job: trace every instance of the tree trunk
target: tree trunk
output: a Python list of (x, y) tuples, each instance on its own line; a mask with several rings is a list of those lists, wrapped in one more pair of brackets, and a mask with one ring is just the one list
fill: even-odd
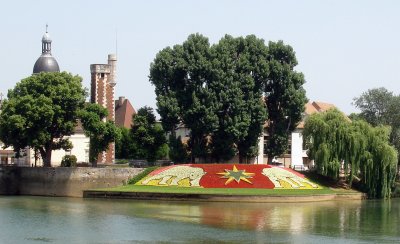
[(43, 159), (43, 167), (51, 167), (51, 163), (52, 151), (50, 147), (49, 149), (47, 149), (45, 153), (45, 157)]
[(50, 154), (50, 162), (48, 159), (48, 150), (46, 150), (47, 146), (46, 148), (40, 148), (38, 149), (40, 154), (43, 161), (43, 167), (51, 167), (51, 151)]
[(92, 165), (92, 167), (97, 167), (97, 163), (99, 155), (96, 151), (92, 146), (92, 140), (90, 140), (89, 156), (89, 160)]
[(243, 160), (243, 157), (241, 153), (240, 152), (239, 150), (239, 164), (242, 164)]
[(271, 164), (273, 157), (270, 157), (268, 154), (267, 159), (267, 164)]

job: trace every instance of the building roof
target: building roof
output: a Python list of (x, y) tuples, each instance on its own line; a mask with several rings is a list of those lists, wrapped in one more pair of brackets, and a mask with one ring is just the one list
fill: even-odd
[(315, 113), (319, 113), (328, 111), (330, 109), (336, 108), (336, 106), (332, 104), (323, 102), (315, 101), (313, 102), (308, 102), (305, 106), (305, 114), (302, 120), (297, 126), (296, 128), (303, 129), (305, 120), (308, 116)]
[(124, 97), (119, 97), (119, 99), (115, 101), (115, 124), (119, 127), (131, 128), (132, 120), (132, 116), (137, 113), (136, 112), (129, 100)]
[(42, 54), (37, 60), (34, 65), (33, 72), (34, 74), (42, 72), (58, 72), (60, 71), (59, 66), (55, 58), (50, 54), (46, 53), (47, 54)]
[(319, 112), (324, 112), (329, 110), (330, 109), (336, 108), (336, 106), (332, 104), (328, 103), (321, 102), (315, 101), (313, 103), (312, 101), (312, 106), (316, 108), (315, 109)]

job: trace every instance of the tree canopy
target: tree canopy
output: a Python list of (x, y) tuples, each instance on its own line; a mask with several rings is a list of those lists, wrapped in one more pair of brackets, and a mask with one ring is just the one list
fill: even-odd
[(239, 153), (240, 162), (244, 162), (247, 158), (256, 156), (258, 152), (258, 141), (263, 130), (263, 126), (269, 115), (270, 126), (269, 130), (270, 140), (268, 151), (273, 156), (282, 154), (286, 149), (288, 142), (288, 136), (300, 120), (306, 101), (305, 92), (303, 88), (304, 76), (300, 73), (293, 70), (297, 63), (293, 49), (281, 41), (275, 43), (271, 41), (267, 47), (263, 40), (253, 35), (235, 38), (226, 34), (217, 44), (210, 45), (207, 38), (199, 34), (191, 34), (183, 44), (165, 48), (159, 52), (150, 67), (150, 80), (155, 87), (157, 99), (157, 110), (160, 114), (163, 127), (173, 135), (177, 126), (181, 123), (190, 129), (190, 139), (188, 145), (192, 158), (206, 158), (211, 155), (215, 161), (227, 160)]
[(352, 122), (347, 118), (338, 110), (333, 109), (326, 112), (313, 114), (305, 121), (304, 136), (304, 142), (307, 146), (309, 158), (314, 160), (319, 173), (334, 178), (338, 180), (342, 165), (350, 185), (357, 176), (361, 181), (365, 190), (370, 197), (386, 198), (390, 197), (391, 189), (395, 181), (397, 170), (397, 153), (394, 147), (390, 146), (389, 139), (390, 129), (382, 126), (374, 127), (361, 120)]
[(303, 74), (294, 70), (295, 67), (298, 63), (294, 52), (291, 46), (285, 44), (281, 41), (275, 42), (269, 42), (268, 58), (269, 70), (268, 80), (265, 85), (265, 97), (267, 105), (269, 118), (269, 124), (267, 128), (269, 137), (266, 150), (268, 155), (273, 156), (279, 156), (287, 150), (289, 136), (301, 120), (307, 100), (305, 91), (303, 87), (305, 80)]
[(156, 159), (165, 158), (168, 154), (168, 149), (166, 137), (161, 125), (155, 122), (157, 121), (152, 108), (146, 106), (139, 109), (137, 113), (133, 117), (133, 124), (131, 129), (131, 133), (132, 139), (136, 144), (137, 156), (140, 158), (145, 158), (148, 162), (153, 163)]
[(385, 88), (381, 87), (381, 88), (370, 89), (362, 94), (361, 96), (354, 98), (354, 105), (362, 111), (358, 114), (358, 118), (363, 119), (369, 123), (375, 126), (380, 125), (386, 125), (391, 127), (390, 136), (390, 142), (394, 145), (398, 152), (400, 152), (400, 96), (396, 95), (389, 91)]
[(8, 95), (2, 106), (2, 111), (0, 115), (0, 140), (7, 146), (12, 146), (17, 153), (28, 146), (39, 152), (43, 160), (45, 167), (51, 167), (51, 162), (52, 150), (62, 149), (69, 150), (72, 145), (66, 137), (72, 134), (77, 123), (78, 115), (78, 111), (83, 108), (85, 99), (85, 91), (82, 87), (82, 78), (78, 76), (74, 76), (66, 72), (58, 73), (57, 72), (35, 74), (22, 80), (16, 84), (15, 88), (8, 91)]
[(110, 143), (116, 141), (120, 136), (119, 130), (118, 130), (113, 121), (104, 121), (108, 114), (107, 109), (98, 104), (89, 103), (91, 104), (86, 104), (85, 108), (80, 111), (79, 116), (83, 126), (86, 136), (90, 137), (89, 159), (92, 164), (92, 166), (96, 167), (99, 154), (107, 149)]

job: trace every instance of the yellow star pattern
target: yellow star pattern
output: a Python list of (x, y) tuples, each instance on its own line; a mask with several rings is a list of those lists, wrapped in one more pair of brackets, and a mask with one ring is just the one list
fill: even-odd
[(254, 175), (254, 173), (246, 173), (245, 170), (238, 170), (234, 164), (233, 169), (234, 170), (229, 170), (225, 169), (225, 172), (218, 173), (216, 174), (223, 175), (221, 178), (225, 178), (229, 179), (225, 182), (225, 186), (234, 180), (238, 183), (242, 180), (248, 183), (252, 184), (253, 183), (249, 181), (248, 178), (252, 178)]

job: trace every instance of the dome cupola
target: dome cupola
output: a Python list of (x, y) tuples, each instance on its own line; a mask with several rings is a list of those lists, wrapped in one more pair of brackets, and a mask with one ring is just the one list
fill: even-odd
[(49, 34), (48, 33), (47, 28), (48, 26), (46, 24), (46, 33), (43, 35), (42, 40), (42, 53), (35, 63), (33, 70), (33, 73), (48, 72), (58, 72), (60, 71), (59, 66), (55, 58), (52, 56), (51, 51), (51, 45), (52, 41)]

